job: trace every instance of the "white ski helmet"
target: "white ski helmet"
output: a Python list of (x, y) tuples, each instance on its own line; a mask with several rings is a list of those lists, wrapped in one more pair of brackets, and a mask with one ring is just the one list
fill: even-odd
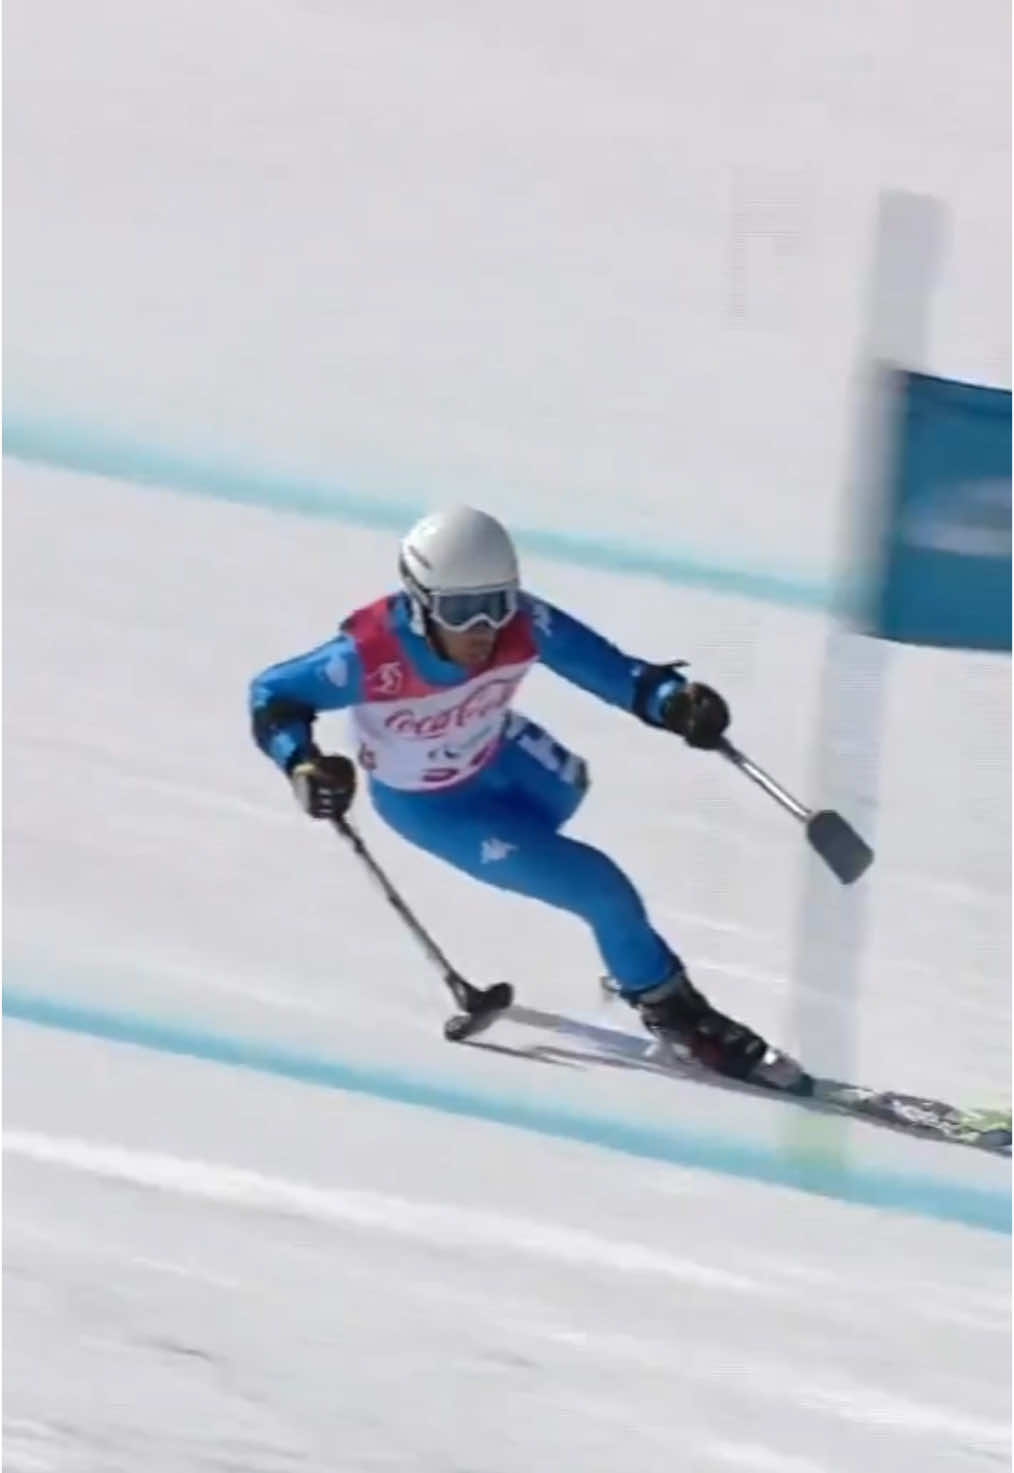
[(491, 515), (466, 505), (428, 514), (411, 529), (401, 542), (399, 570), (421, 628), (425, 615), (449, 630), (462, 631), (482, 622), (496, 629), (504, 627), (518, 610), (519, 572), (515, 548), (504, 526)]

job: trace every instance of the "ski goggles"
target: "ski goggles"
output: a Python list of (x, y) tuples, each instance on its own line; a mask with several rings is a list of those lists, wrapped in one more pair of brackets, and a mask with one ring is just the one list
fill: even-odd
[(438, 625), (452, 632), (460, 633), (484, 623), (494, 630), (501, 630), (514, 618), (518, 608), (518, 592), (515, 586), (470, 591), (448, 592), (431, 592), (428, 596), (428, 614)]

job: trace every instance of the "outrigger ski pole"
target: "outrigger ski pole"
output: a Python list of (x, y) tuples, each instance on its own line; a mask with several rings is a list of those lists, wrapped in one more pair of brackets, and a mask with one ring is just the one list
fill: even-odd
[(812, 810), (795, 798), (773, 778), (724, 737), (718, 744), (717, 751), (805, 826), (808, 842), (843, 884), (852, 884), (863, 875), (873, 862), (874, 851), (840, 814), (832, 810)]
[(513, 988), (503, 981), (482, 990), (469, 983), (452, 964), (419, 920), (373, 856), (361, 836), (345, 817), (331, 820), (337, 832), (348, 841), (392, 907), (419, 944), (428, 959), (438, 970), (461, 1011), (446, 1020), (443, 1033), (449, 1041), (461, 1041), (485, 1028), (497, 1014), (510, 1007), (513, 1001)]

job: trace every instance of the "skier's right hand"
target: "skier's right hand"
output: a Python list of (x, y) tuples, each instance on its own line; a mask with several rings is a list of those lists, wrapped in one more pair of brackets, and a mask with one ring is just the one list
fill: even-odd
[(353, 799), (356, 788), (356, 768), (349, 758), (340, 754), (328, 755), (315, 752), (299, 759), (292, 767), (289, 774), (296, 801), (307, 814), (316, 819), (336, 820), (344, 817)]

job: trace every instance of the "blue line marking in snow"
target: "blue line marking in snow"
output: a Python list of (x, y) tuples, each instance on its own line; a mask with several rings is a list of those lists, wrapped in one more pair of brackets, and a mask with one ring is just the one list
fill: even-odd
[(844, 1168), (821, 1162), (801, 1162), (769, 1147), (720, 1139), (686, 1129), (665, 1129), (525, 1099), (492, 1096), (461, 1086), (439, 1083), (395, 1069), (359, 1064), (126, 1012), (91, 1007), (17, 988), (3, 989), (4, 1018), (144, 1048), (458, 1115), (650, 1159), (803, 1191), (849, 1203), (877, 1207), (1010, 1235), (1011, 1229), (1011, 1193), (863, 1167)]
[[(424, 508), (417, 502), (353, 494), (333, 484), (249, 469), (146, 445), (97, 430), (13, 415), (3, 419), (3, 454), (12, 458), (72, 471), (90, 473), (219, 500), (346, 522), (364, 527), (403, 531)], [(653, 577), (675, 585), (691, 586), (793, 608), (824, 610), (832, 605), (832, 589), (825, 583), (803, 577), (715, 563), (681, 552), (647, 544), (627, 544), (605, 537), (582, 537), (546, 529), (517, 528), (517, 539), (523, 550), (558, 562), (610, 572)]]

